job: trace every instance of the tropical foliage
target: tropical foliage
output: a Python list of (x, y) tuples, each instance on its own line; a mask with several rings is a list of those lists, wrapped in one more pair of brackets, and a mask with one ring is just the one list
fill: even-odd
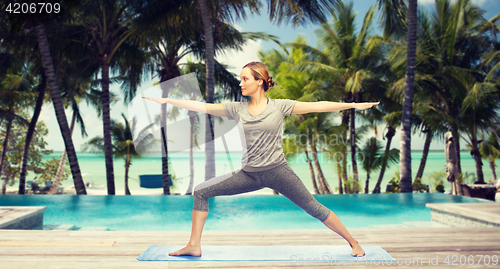
[[(205, 102), (242, 101), (237, 76), (228, 71), (226, 65), (214, 59), (229, 49), (240, 49), (251, 40), (275, 41), (279, 46), (275, 49), (258, 53), (260, 60), (268, 66), (277, 84), (268, 94), (270, 98), (285, 98), (307, 102), (318, 101), (353, 102), (380, 101), (380, 106), (361, 112), (353, 109), (336, 113), (312, 113), (287, 117), (285, 123), (284, 150), (288, 157), (304, 155), (310, 171), (314, 192), (319, 194), (369, 192), (370, 176), (376, 172), (378, 176), (372, 192), (379, 194), (387, 167), (400, 161), (400, 172), (391, 183), (395, 191), (408, 192), (426, 187), (421, 181), (432, 142), (441, 139), (450, 130), (456, 138), (456, 151), (466, 147), (475, 161), (475, 182), (484, 183), (483, 160), (488, 162), (495, 178), (495, 162), (500, 155), (498, 129), (500, 122), (500, 38), (499, 13), (487, 20), (484, 11), (470, 0), (436, 0), (432, 9), (417, 9), (416, 0), (380, 0), (364, 14), (356, 14), (353, 1), (239, 1), (111, 0), (95, 1), (85, 0), (76, 5), (71, 1), (63, 2), (68, 11), (60, 16), (0, 17), (0, 133), (1, 139), (0, 178), (3, 182), (2, 192), (19, 177), (19, 193), (24, 194), (26, 173), (36, 170), (31, 157), (45, 151), (36, 149), (44, 126), (38, 120), (43, 104), (49, 101), (53, 104), (65, 148), (59, 167), (61, 174), (67, 157), (77, 194), (86, 194), (72, 138), (74, 125), (78, 123), (84, 137), (87, 133), (79, 107), (84, 101), (97, 109), (104, 132), (102, 140), (96, 139), (89, 143), (105, 153), (107, 194), (115, 195), (113, 157), (122, 156), (130, 167), (133, 154), (128, 121), (121, 125), (111, 120), (111, 109), (120, 98), (126, 103), (133, 99), (143, 80), (149, 76), (156, 76), (160, 83), (184, 74), (196, 72)], [(246, 19), (246, 13), (259, 13), (264, 3), (268, 4), (269, 20), (275, 23), (291, 23), (296, 26), (309, 22), (320, 23), (316, 31), (318, 43), (314, 48), (301, 36), (281, 45), (277, 37), (259, 33), (240, 33), (233, 25), (236, 19)], [(215, 176), (214, 143), (204, 143), (199, 133), (198, 116), (190, 112), (192, 144), (205, 144), (206, 159), (205, 179)], [(411, 167), (411, 133), (425, 135), (422, 158), (413, 181)], [(162, 160), (163, 194), (169, 194), (168, 148)], [(400, 125), (402, 133), (402, 147), (398, 150), (391, 144)], [(11, 149), (20, 147), (16, 138), (21, 130), (25, 133), (21, 152), (14, 156)], [(327, 179), (327, 169), (335, 169), (338, 180), (333, 187)], [(381, 36), (373, 33), (376, 15), (380, 15)], [(121, 93), (115, 96), (110, 90), (112, 84), (120, 84)], [(205, 141), (213, 140), (208, 117)], [(366, 171), (366, 184), (360, 184), (359, 169)], [(167, 109), (165, 104), (160, 115), (162, 124), (166, 122)], [(74, 113), (70, 122), (66, 117), (65, 108), (71, 108)], [(332, 167), (327, 167), (319, 160), (324, 157), (333, 162)], [(25, 106), (34, 108), (31, 116), (24, 110)], [(361, 16), (363, 22), (357, 27), (355, 20)], [(164, 90), (164, 97), (176, 95)], [(463, 175), (459, 158), (458, 173)], [(187, 65), (179, 63), (189, 57)], [(192, 193), (192, 182), (186, 193)], [(45, 166), (54, 167), (55, 160)], [(194, 172), (191, 162), (191, 183)], [(196, 97), (182, 96), (188, 100)]]

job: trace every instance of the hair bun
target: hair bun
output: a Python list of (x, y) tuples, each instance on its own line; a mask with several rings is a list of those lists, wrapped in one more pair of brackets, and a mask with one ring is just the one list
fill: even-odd
[(270, 88), (273, 87), (275, 83), (273, 82), (275, 81), (273, 81), (271, 76), (270, 75), (267, 81), (267, 85), (269, 89)]

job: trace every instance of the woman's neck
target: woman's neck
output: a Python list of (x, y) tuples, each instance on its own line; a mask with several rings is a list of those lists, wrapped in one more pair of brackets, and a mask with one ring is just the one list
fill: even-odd
[(262, 104), (266, 104), (268, 101), (267, 95), (266, 97), (264, 90), (260, 91), (256, 94), (257, 95), (251, 96), (250, 105), (257, 106)]

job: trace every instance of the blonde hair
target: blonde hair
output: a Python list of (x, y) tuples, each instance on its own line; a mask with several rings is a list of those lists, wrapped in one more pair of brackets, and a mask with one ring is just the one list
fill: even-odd
[(257, 80), (261, 79), (265, 82), (263, 84), (264, 86), (264, 91), (267, 92), (270, 88), (274, 86), (274, 82), (269, 74), (269, 71), (266, 65), (260, 62), (256, 62), (254, 61), (245, 65), (243, 68), (247, 67), (250, 69), (253, 76), (255, 80)]

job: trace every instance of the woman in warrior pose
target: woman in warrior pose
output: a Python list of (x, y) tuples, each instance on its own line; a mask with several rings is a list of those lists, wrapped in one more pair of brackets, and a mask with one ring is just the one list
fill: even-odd
[(267, 67), (263, 63), (257, 62), (251, 62), (244, 66), (240, 74), (242, 95), (251, 97), (250, 102), (235, 102), (220, 104), (209, 104), (197, 101), (187, 100), (177, 100), (168, 98), (148, 97), (143, 98), (161, 103), (166, 103), (189, 110), (206, 113), (235, 120), (238, 124), (242, 138), (246, 144), (246, 152), (243, 153), (242, 168), (235, 172), (213, 178), (196, 186), (193, 195), (192, 228), (191, 237), (187, 246), (168, 255), (175, 256), (187, 255), (194, 256), (201, 256), (201, 237), (204, 224), (208, 214), (208, 199), (215, 196), (232, 195), (254, 191), (267, 187), (272, 189), (282, 194), (313, 217), (318, 219), (329, 228), (347, 240), (352, 249), (352, 256), (359, 257), (366, 254), (358, 243), (350, 234), (337, 216), (330, 210), (315, 199), (307, 189), (301, 180), (288, 165), (284, 157), (282, 146), (282, 125), (284, 116), (316, 112), (325, 112), (338, 111), (353, 108), (362, 110), (370, 108), (379, 103), (341, 103), (325, 101), (315, 102), (305, 102), (283, 99), (270, 99), (265, 94), (274, 84)]

